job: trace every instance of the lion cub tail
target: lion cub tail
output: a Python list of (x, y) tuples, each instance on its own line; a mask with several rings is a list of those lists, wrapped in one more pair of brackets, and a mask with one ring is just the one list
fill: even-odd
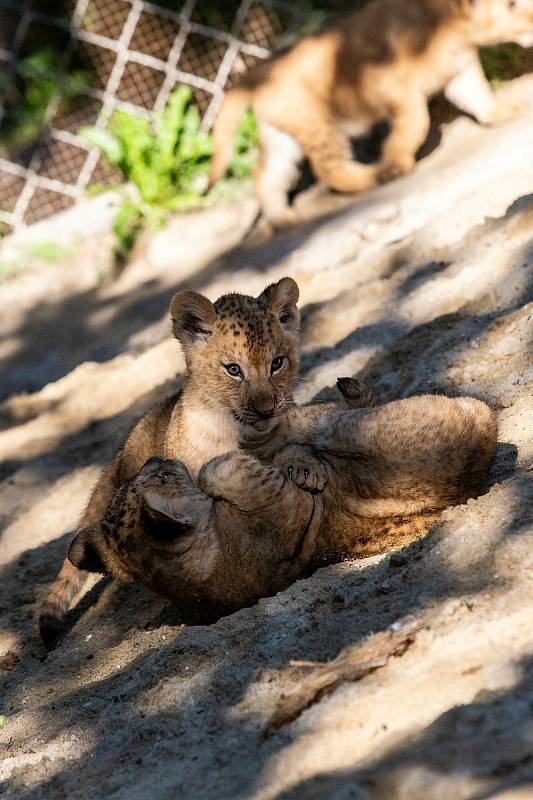
[(235, 133), (241, 117), (251, 101), (252, 91), (244, 87), (236, 87), (226, 93), (214, 125), (213, 133), (214, 149), (209, 178), (209, 189), (222, 178), (227, 170), (233, 154)]
[(42, 641), (47, 649), (52, 649), (58, 642), (62, 634), (65, 617), (75, 596), (82, 590), (89, 576), (88, 572), (78, 569), (66, 558), (60, 571), (40, 609), (39, 620), (39, 629)]

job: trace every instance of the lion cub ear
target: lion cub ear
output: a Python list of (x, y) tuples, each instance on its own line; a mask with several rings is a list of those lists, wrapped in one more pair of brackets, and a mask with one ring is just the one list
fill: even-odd
[(299, 331), (300, 320), (300, 316), (297, 304), (299, 297), (299, 289), (297, 284), (290, 276), (282, 279), (278, 282), (267, 287), (261, 294), (258, 299), (260, 303), (277, 315), (284, 329), (288, 331), (295, 332)]
[(186, 347), (200, 340), (206, 340), (212, 333), (217, 314), (213, 303), (200, 294), (192, 291), (184, 290), (175, 294), (171, 301), (170, 308), (170, 315), (172, 320), (174, 336)]
[(151, 531), (159, 533), (163, 536), (169, 536), (173, 537), (189, 532), (194, 525), (193, 515), (190, 501), (180, 497), (170, 498), (159, 492), (154, 487), (143, 492), (143, 500), (146, 507), (151, 513), (152, 517), (158, 524), (161, 523), (161, 529), (151, 526)]
[(101, 556), (99, 547), (102, 534), (102, 529), (98, 524), (81, 529), (70, 544), (68, 552), (68, 560), (77, 568), (85, 571), (103, 574), (107, 574), (108, 570)]

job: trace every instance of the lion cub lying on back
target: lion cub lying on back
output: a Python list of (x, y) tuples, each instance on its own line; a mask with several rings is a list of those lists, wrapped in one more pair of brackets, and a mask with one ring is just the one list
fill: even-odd
[[(307, 156), (317, 178), (329, 187), (344, 192), (357, 192), (372, 187), (376, 182), (409, 172), (414, 166), (416, 153), (426, 138), (429, 128), (428, 98), (442, 89), (452, 102), (484, 124), (497, 123), (516, 113), (516, 109), (503, 106), (485, 79), (477, 53), (478, 46), (513, 41), (533, 46), (533, 3), (529, 0), (373, 0), (344, 20), (318, 34), (304, 38), (292, 48), (253, 68), (226, 96), (214, 127), (214, 154), (210, 180), (212, 184), (224, 175), (232, 155), (234, 134), (239, 119), (246, 107), (251, 105), (260, 124), (261, 160), (256, 173), (256, 190), (265, 215), (274, 223), (287, 223), (296, 220), (296, 212), (288, 207), (287, 193), (296, 182), (298, 161)], [(386, 119), (392, 128), (378, 165), (366, 165), (352, 161), (349, 137), (361, 135), (375, 124)]]
[[(198, 604), (229, 610), (242, 607), (283, 589), (317, 565), (347, 557), (362, 557), (398, 547), (428, 531), (446, 505), (461, 503), (480, 492), (494, 454), (497, 432), (495, 416), (485, 404), (472, 398), (451, 399), (440, 396), (419, 396), (371, 409), (340, 411), (325, 407), (295, 408), (287, 414), (287, 428), (299, 445), (311, 445), (325, 472), (324, 491), (313, 494), (298, 487), (287, 475), (296, 468), (291, 447), (280, 450), (276, 459), (279, 467), (267, 466), (241, 451), (217, 457), (202, 468), (196, 485), (182, 462), (152, 457), (133, 481), (117, 493), (101, 522), (81, 530), (70, 545), (69, 558), (77, 568), (110, 574), (121, 581), (137, 580), (184, 606)], [(339, 386), (349, 401), (352, 396), (352, 382), (346, 379)]]

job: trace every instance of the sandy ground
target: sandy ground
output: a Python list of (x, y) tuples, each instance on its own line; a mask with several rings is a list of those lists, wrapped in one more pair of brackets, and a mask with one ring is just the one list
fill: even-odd
[[(205, 800), (351, 800), (440, 800), (533, 797), (533, 629), (531, 625), (533, 541), (533, 119), (533, 114), (493, 131), (461, 118), (446, 129), (441, 145), (410, 176), (356, 199), (330, 200), (331, 214), (271, 240), (260, 232), (239, 244), (256, 211), (253, 201), (176, 218), (166, 229), (140, 243), (132, 262), (116, 283), (102, 284), (98, 265), (110, 243), (99, 229), (80, 239), (66, 264), (35, 266), (2, 284), (0, 447), (0, 516), (3, 528), (0, 549), (0, 795), (20, 800), (99, 797)], [(491, 402), (500, 417), (500, 443), (488, 493), (448, 512), (425, 539), (396, 554), (328, 567), (280, 594), (209, 625), (195, 624), (141, 587), (99, 582), (71, 615), (69, 633), (61, 646), (47, 657), (37, 637), (35, 617), (39, 597), (55, 575), (76, 522), (99, 471), (147, 403), (179, 384), (183, 360), (169, 334), (165, 311), (175, 289), (189, 285), (214, 297), (231, 288), (254, 293), (286, 273), (300, 282), (304, 344), (299, 400), (330, 396), (337, 375), (354, 375), (371, 380), (380, 401), (427, 391), (471, 394)], [(305, 668), (290, 666), (291, 659), (324, 660), (410, 614), (426, 622), (406, 651), (357, 683), (346, 683), (268, 739), (261, 732), (281, 695), (298, 685)]]

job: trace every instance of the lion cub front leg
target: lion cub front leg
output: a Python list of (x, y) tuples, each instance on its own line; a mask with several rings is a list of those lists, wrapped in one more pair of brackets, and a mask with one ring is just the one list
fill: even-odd
[(312, 448), (297, 444), (290, 444), (285, 447), (274, 456), (273, 463), (282, 470), (284, 475), (292, 481), (300, 488), (311, 493), (322, 492), (328, 481), (328, 473), (326, 467), (315, 456)]
[(465, 70), (455, 77), (445, 88), (445, 95), (449, 101), (484, 125), (502, 124), (512, 120), (527, 108), (527, 103), (521, 99), (503, 97), (493, 91), (485, 76), (478, 58), (477, 54)]
[[(277, 453), (273, 462), (282, 469), (283, 473), (299, 487), (312, 493), (316, 493), (323, 490), (328, 481), (328, 471), (322, 462), (316, 458), (312, 448), (296, 444), (290, 444)], [(345, 377), (337, 379), (337, 387), (342, 395), (348, 408), (353, 409), (371, 407), (375, 405), (375, 399), (371, 388), (364, 382), (355, 378)]]
[(379, 181), (386, 182), (409, 172), (414, 168), (417, 152), (427, 137), (430, 126), (430, 119), (426, 97), (421, 93), (413, 93), (396, 99), (390, 114), (391, 131), (384, 144), (382, 158), (378, 168)]
[(286, 487), (286, 479), (281, 470), (272, 466), (266, 466), (250, 455), (237, 451), (232, 452), (216, 457), (203, 466), (198, 477), (198, 486), (203, 493), (216, 500), (224, 500), (245, 513), (271, 507), (280, 501)]
[(291, 133), (299, 143), (310, 162), (313, 172), (318, 180), (331, 189), (346, 193), (357, 193), (372, 188), (377, 183), (377, 173), (375, 165), (357, 162), (352, 159), (350, 140), (322, 110), (311, 110), (306, 111), (303, 107), (298, 126), (293, 125)]

